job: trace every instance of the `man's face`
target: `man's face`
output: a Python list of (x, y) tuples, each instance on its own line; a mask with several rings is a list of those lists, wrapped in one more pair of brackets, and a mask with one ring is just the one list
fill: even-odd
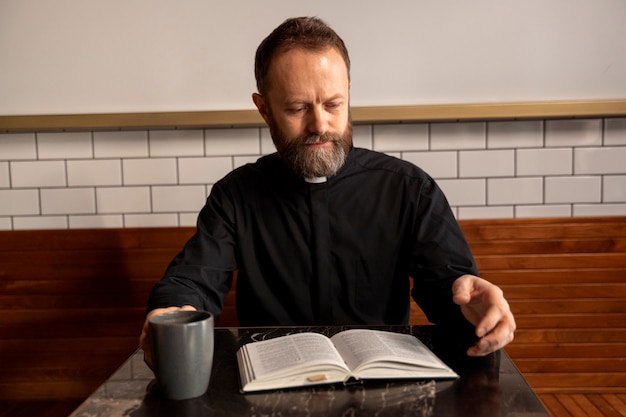
[(268, 74), (268, 91), (265, 96), (253, 95), (254, 102), (270, 128), (271, 135), (279, 154), (296, 173), (306, 178), (314, 177), (333, 176), (339, 170), (345, 161), (346, 156), (352, 147), (352, 129), (349, 117), (349, 81), (346, 66), (340, 54), (334, 48), (314, 52), (296, 48), (279, 54), (273, 58)]

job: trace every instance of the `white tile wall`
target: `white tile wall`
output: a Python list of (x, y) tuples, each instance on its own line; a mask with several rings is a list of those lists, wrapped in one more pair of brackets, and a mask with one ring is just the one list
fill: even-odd
[(93, 188), (64, 188), (58, 189), (42, 189), (40, 194), (41, 202), (41, 210), (43, 215), (60, 214), (92, 214), (96, 212), (95, 207), (95, 194)]
[(571, 217), (572, 215), (571, 205), (564, 204), (562, 205), (521, 205), (516, 207), (515, 217), (530, 218), (561, 217)]
[(177, 167), (175, 158), (155, 158), (153, 159), (126, 159), (122, 161), (123, 177), (123, 181), (124, 185), (139, 185), (162, 184), (177, 184)]
[(487, 125), (487, 145), (489, 149), (498, 148), (505, 148), (509, 149), (513, 147), (518, 148), (535, 147), (539, 147), (543, 146), (543, 121), (504, 121), (502, 122), (489, 122)]
[(150, 194), (150, 187), (103, 187), (96, 189), (96, 205), (98, 213), (138, 213), (136, 212), (150, 213), (151, 209)]
[(462, 122), (460, 123), (435, 123), (430, 125), (430, 150), (447, 150), (470, 149), (486, 149), (486, 123), (482, 122)]
[(12, 228), (12, 219), (9, 217), (0, 217), (0, 230), (11, 230)]
[(454, 179), (448, 180), (444, 179), (438, 181), (438, 184), (445, 194), (450, 204), (454, 206), (467, 206), (486, 205), (486, 179)]
[(148, 157), (148, 131), (106, 131), (104, 132), (94, 132), (94, 156), (97, 158), (116, 158)]
[(149, 134), (149, 153), (151, 157), (178, 156), (204, 156), (203, 130), (165, 130), (163, 131), (151, 131)]
[(428, 150), (428, 124), (398, 124), (396, 125), (375, 125), (373, 128), (373, 149), (380, 152), (391, 152)]
[(34, 133), (6, 133), (4, 134), (0, 134), (0, 160), (29, 160), (36, 159), (37, 155), (37, 151), (35, 135)]
[(577, 217), (590, 216), (623, 216), (626, 212), (626, 204), (601, 204), (589, 205), (581, 204), (579, 205), (574, 205), (574, 211), (573, 216)]
[(190, 227), (195, 226), (197, 221), (198, 215), (199, 214), (195, 212), (193, 213), (180, 213), (179, 216), (179, 226), (184, 227)]
[(616, 175), (614, 176), (605, 176), (603, 179), (603, 185), (602, 189), (603, 191), (602, 202), (622, 202), (626, 201), (626, 175)]
[(10, 186), (9, 164), (9, 162), (0, 162), (0, 188), (9, 188)]
[(103, 228), (124, 228), (123, 215), (69, 215), (69, 227), (72, 229), (80, 229)]
[(125, 220), (125, 227), (173, 227), (178, 226), (178, 215), (171, 213), (166, 214), (144, 214), (140, 215), (128, 214), (124, 216)]
[(21, 189), (10, 189), (8, 190), (0, 190), (0, 216), (11, 216), (34, 215), (40, 214), (40, 210), (39, 191), (35, 189), (19, 190)]
[(33, 230), (56, 229), (64, 229), (68, 228), (67, 216), (42, 216), (40, 217), (15, 217), (13, 220), (13, 228), (16, 230)]
[(260, 130), (261, 142), (261, 154), (265, 155), (276, 151), (276, 149), (274, 145), (268, 128), (261, 128)]
[[(0, 134), (0, 230), (21, 229), (192, 226), (213, 184), (233, 169), (275, 150), (267, 127), (258, 128), (112, 131)], [(355, 146), (380, 150), (418, 165), (434, 177), (447, 196), (456, 218), (556, 217), (626, 215), (626, 118), (444, 123), (361, 124), (353, 127)]]
[(601, 146), (602, 142), (602, 137), (601, 120), (592, 119), (584, 120), (551, 120), (546, 122), (545, 135), (545, 144), (549, 147), (578, 146)]
[(255, 128), (242, 128), (238, 129), (211, 129), (205, 130), (205, 149), (206, 155), (256, 155), (260, 153), (259, 134), (259, 129)]
[(67, 159), (90, 158), (93, 156), (93, 146), (91, 136), (91, 132), (63, 132), (59, 133), (41, 133), (37, 134), (38, 159)]
[(460, 177), (491, 177), (512, 176), (514, 173), (514, 150), (482, 150), (480, 151), (461, 151), (459, 157), (459, 171)]
[(460, 207), (459, 210), (458, 218), (485, 219), (513, 218), (514, 212), (514, 208), (511, 206), (494, 206), (492, 207)]
[(554, 203), (580, 203), (601, 202), (601, 177), (582, 177), (550, 177), (545, 179), (545, 202), (549, 204)]
[(626, 118), (611, 118), (605, 120), (604, 144), (605, 146), (618, 145), (626, 145)]
[(626, 147), (610, 147), (598, 148), (595, 147), (591, 148), (580, 148), (575, 150), (574, 155), (574, 166), (576, 174), (613, 174), (624, 173), (626, 166)]
[(574, 217), (593, 216), (623, 216), (626, 211), (626, 204), (574, 204)]
[(491, 178), (487, 180), (487, 201), (488, 205), (519, 204), (537, 204), (543, 202), (543, 179), (540, 177), (525, 177), (521, 178)]
[(542, 148), (538, 149), (520, 149), (516, 151), (516, 172), (518, 176), (555, 175), (571, 175), (573, 170), (573, 157), (571, 148)]
[(19, 161), (17, 162), (11, 162), (10, 168), (11, 172), (11, 184), (13, 188), (34, 187), (58, 187), (66, 185), (66, 170), (64, 161)]
[(458, 176), (458, 152), (454, 151), (433, 151), (431, 152), (403, 152), (402, 156), (404, 160), (406, 160), (416, 165), (424, 170), (430, 175), (437, 178), (454, 178)]
[[(224, 176), (234, 168), (232, 157), (200, 157), (196, 158), (178, 158), (178, 170), (179, 180), (181, 184), (201, 184), (214, 183)], [(257, 161), (258, 156), (248, 157), (247, 160)]]
[(195, 185), (191, 186), (156, 186), (152, 188), (152, 208), (153, 212), (197, 212), (202, 208), (207, 196), (205, 187), (201, 185)]
[[(353, 125), (353, 145), (356, 147), (368, 149), (373, 149), (373, 143), (372, 137), (373, 125)], [(274, 151), (275, 147), (271, 150)]]
[(67, 171), (68, 185), (71, 187), (78, 186), (109, 186), (122, 185), (122, 171), (121, 160), (117, 159), (104, 159), (100, 160), (79, 160), (67, 162)]

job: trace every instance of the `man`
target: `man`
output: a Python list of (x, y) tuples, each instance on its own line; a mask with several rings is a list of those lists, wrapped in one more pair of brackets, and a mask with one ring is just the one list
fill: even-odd
[[(241, 325), (378, 324), (401, 324), (409, 321), (409, 276), (415, 280), (411, 294), (433, 323), (461, 332), (469, 327), (479, 340), (466, 351), (470, 356), (483, 356), (511, 342), (516, 324), (500, 289), (479, 277), (469, 248), (444, 196), (431, 177), (414, 165), (382, 154), (352, 147), (352, 132), (349, 109), (350, 61), (344, 43), (332, 29), (317, 18), (298, 18), (286, 20), (263, 41), (257, 50), (255, 68), (258, 92), (251, 97), (268, 126), (278, 152), (237, 169), (215, 184), (198, 220), (197, 232), (168, 268), (163, 279), (154, 286), (148, 305), (148, 316), (178, 309), (203, 309), (219, 314), (232, 281), (232, 272), (237, 269), (237, 310)], [(150, 361), (147, 324), (139, 341)]]

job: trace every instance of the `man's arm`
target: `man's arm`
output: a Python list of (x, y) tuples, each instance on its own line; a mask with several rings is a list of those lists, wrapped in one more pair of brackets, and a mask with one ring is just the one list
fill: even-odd
[(464, 338), (473, 334), (472, 339), (479, 339), (466, 351), (469, 356), (482, 356), (501, 348), (513, 340), (515, 325), (513, 316), (500, 288), (479, 277), (477, 269), (470, 249), (457, 222), (452, 213), (445, 197), (435, 182), (435, 180), (423, 182), (419, 193), (420, 201), (417, 219), (411, 273), (414, 279), (413, 297), (433, 323), (440, 325)]
[(154, 315), (176, 310), (206, 310), (217, 316), (221, 313), (224, 301), (232, 285), (233, 272), (236, 268), (233, 208), (219, 184), (215, 184), (205, 205), (199, 214), (196, 232), (170, 264), (161, 280), (155, 284), (149, 296), (146, 319), (139, 339), (140, 347), (144, 350), (146, 362), (151, 363), (148, 319)]

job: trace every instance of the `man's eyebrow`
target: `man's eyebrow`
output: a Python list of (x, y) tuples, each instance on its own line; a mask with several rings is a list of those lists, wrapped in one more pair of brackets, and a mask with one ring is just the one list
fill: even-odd
[(345, 100), (345, 95), (338, 93), (326, 99), (325, 101), (343, 100)]
[[(284, 100), (284, 105), (295, 105), (308, 104), (312, 101), (305, 99), (300, 99), (295, 98), (295, 99)], [(329, 97), (322, 100), (322, 102), (326, 102), (340, 100), (345, 100), (345, 95), (344, 95), (340, 93)]]
[(305, 104), (309, 102), (308, 100), (300, 99), (294, 99), (290, 100), (287, 100), (283, 103), (287, 105), (301, 104)]

